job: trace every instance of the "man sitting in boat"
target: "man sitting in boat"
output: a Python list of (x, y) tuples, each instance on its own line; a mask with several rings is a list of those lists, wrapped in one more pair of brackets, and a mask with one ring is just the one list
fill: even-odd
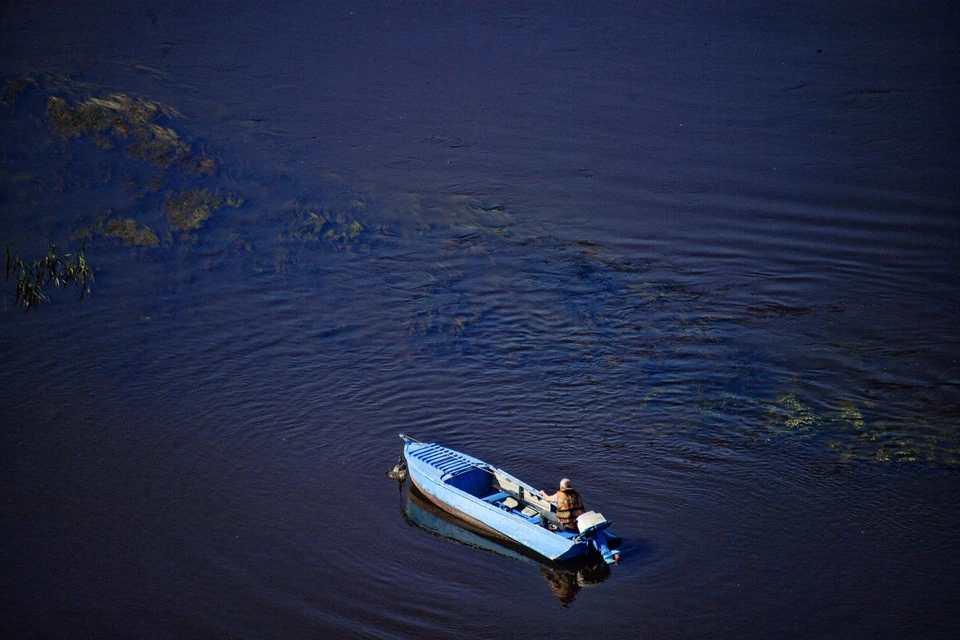
[(572, 487), (569, 479), (563, 478), (560, 483), (560, 488), (556, 493), (548, 495), (542, 490), (539, 491), (540, 495), (548, 501), (557, 503), (557, 519), (565, 530), (578, 531), (576, 518), (585, 512), (582, 500), (578, 492)]

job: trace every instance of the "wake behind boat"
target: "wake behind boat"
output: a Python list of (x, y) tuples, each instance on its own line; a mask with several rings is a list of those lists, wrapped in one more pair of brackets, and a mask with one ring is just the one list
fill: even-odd
[(592, 553), (599, 553), (608, 565), (619, 561), (619, 554), (614, 551), (621, 539), (608, 531), (609, 523), (599, 512), (586, 512), (576, 519), (579, 531), (563, 531), (556, 514), (556, 504), (543, 499), (534, 488), (502, 470), (480, 460), (434, 443), (423, 443), (401, 434), (404, 443), (403, 454), (412, 482), (424, 496), (445, 511), (471, 524), (487, 534), (512, 541), (554, 562), (564, 562)]

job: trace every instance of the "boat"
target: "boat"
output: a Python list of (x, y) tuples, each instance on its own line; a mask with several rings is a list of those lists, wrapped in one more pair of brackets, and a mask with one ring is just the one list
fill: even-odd
[(611, 573), (609, 566), (594, 555), (585, 556), (583, 562), (570, 562), (563, 564), (547, 563), (537, 554), (501, 538), (495, 539), (479, 531), (472, 531), (470, 525), (442, 510), (429, 500), (415, 487), (411, 487), (407, 495), (404, 517), (409, 524), (428, 533), (456, 543), (516, 560), (538, 569), (563, 606), (569, 606), (583, 588), (598, 585), (610, 577)]
[(471, 456), (434, 443), (425, 443), (401, 434), (403, 442), (403, 457), (412, 483), (421, 494), (442, 510), (462, 520), (487, 535), (507, 540), (556, 563), (565, 563), (592, 554), (599, 554), (607, 564), (618, 563), (621, 555), (617, 552), (621, 539), (608, 530), (611, 523), (597, 512), (589, 511), (577, 517), (577, 531), (564, 530), (557, 519), (556, 504), (543, 498), (536, 489), (504, 471)]

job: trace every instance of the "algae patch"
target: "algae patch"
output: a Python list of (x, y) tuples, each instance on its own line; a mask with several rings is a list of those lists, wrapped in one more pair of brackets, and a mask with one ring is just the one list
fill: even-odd
[(36, 81), (27, 76), (20, 78), (7, 78), (0, 87), (0, 105), (7, 106), (12, 106), (16, 101), (17, 97), (31, 87), (36, 85)]
[(141, 98), (134, 99), (124, 94), (112, 94), (105, 98), (90, 97), (73, 107), (64, 98), (54, 95), (48, 96), (46, 113), (54, 132), (65, 139), (91, 135), (94, 142), (103, 149), (111, 148), (117, 141), (132, 140), (127, 150), (132, 157), (145, 160), (160, 168), (168, 168), (178, 162), (191, 163), (190, 145), (181, 139), (175, 130), (157, 124), (153, 122), (161, 113), (169, 118), (182, 117), (175, 109)]
[(780, 398), (769, 408), (768, 413), (771, 419), (771, 424), (775, 429), (780, 424), (788, 431), (799, 432), (806, 436), (812, 435), (820, 424), (821, 420), (809, 407), (802, 403), (796, 395), (791, 393)]
[(953, 468), (960, 462), (954, 454), (960, 451), (956, 426), (948, 423), (939, 424), (924, 420), (912, 423), (885, 417), (867, 419), (860, 408), (846, 402), (835, 410), (818, 413), (796, 394), (790, 393), (779, 398), (768, 406), (767, 434), (786, 435), (803, 438), (826, 438), (825, 446), (842, 462), (867, 461), (886, 463), (924, 463)]
[[(198, 241), (189, 231), (199, 229), (217, 208), (241, 206), (242, 198), (217, 191), (220, 166), (180, 128), (186, 118), (175, 108), (155, 100), (86, 82), (76, 75), (37, 73), (0, 79), (0, 109), (3, 113), (8, 150), (0, 157), (0, 179), (10, 231), (2, 230), (15, 245), (35, 246), (40, 238), (56, 244), (85, 240), (89, 249), (111, 244), (132, 248), (155, 248), (172, 239), (171, 232), (185, 232), (177, 238), (185, 243)], [(8, 269), (8, 280), (17, 279), (17, 303), (31, 308), (47, 300), (43, 289), (77, 277), (76, 256), (57, 256), (36, 261), (10, 258), (16, 269)]]
[(304, 242), (310, 242), (323, 241), (336, 244), (347, 244), (357, 239), (366, 227), (359, 221), (342, 214), (335, 214), (327, 209), (301, 210), (297, 203), (297, 210), (289, 226), (289, 237)]
[(211, 216), (213, 212), (225, 206), (237, 208), (243, 204), (243, 198), (231, 195), (224, 197), (205, 188), (189, 188), (164, 202), (163, 207), (168, 223), (173, 230), (180, 231), (197, 230)]
[(101, 229), (104, 236), (116, 238), (122, 240), (124, 246), (149, 247), (155, 247), (159, 245), (159, 239), (155, 232), (149, 227), (145, 225), (139, 225), (134, 219), (128, 218), (126, 219), (114, 219), (107, 222)]

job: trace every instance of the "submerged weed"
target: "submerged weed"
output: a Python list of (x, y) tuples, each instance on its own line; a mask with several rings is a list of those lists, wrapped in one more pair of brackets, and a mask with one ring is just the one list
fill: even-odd
[(356, 239), (365, 229), (364, 225), (356, 220), (351, 220), (342, 214), (334, 215), (329, 211), (325, 209), (318, 211), (298, 211), (298, 216), (290, 223), (290, 236), (301, 241), (313, 241), (324, 240), (330, 243), (346, 244)]
[(187, 173), (194, 176), (210, 176), (215, 175), (218, 169), (216, 162), (210, 158), (204, 157), (195, 158), (187, 156), (180, 159), (181, 168)]
[(782, 424), (788, 431), (814, 432), (821, 422), (820, 418), (807, 406), (803, 404), (795, 394), (791, 393), (781, 397), (769, 408), (768, 413), (773, 425)]
[(189, 155), (190, 145), (181, 139), (173, 129), (156, 124), (154, 120), (161, 114), (169, 117), (182, 116), (174, 109), (142, 98), (134, 99), (122, 94), (112, 94), (105, 99), (90, 97), (73, 107), (63, 98), (51, 95), (47, 101), (46, 113), (54, 132), (65, 139), (89, 135), (100, 148), (113, 148), (115, 140), (133, 139), (127, 150), (132, 157), (144, 160), (160, 168), (168, 168), (179, 162), (193, 175), (213, 175), (216, 171), (215, 161), (204, 157), (194, 158)]
[(825, 446), (834, 452), (840, 461), (867, 461), (887, 463), (922, 463), (954, 467), (960, 462), (951, 452), (956, 448), (957, 430), (950, 425), (929, 423), (925, 420), (912, 424), (893, 423), (885, 420), (867, 421), (859, 408), (847, 403), (840, 406), (839, 410), (819, 415), (791, 392), (779, 398), (768, 407), (768, 428), (771, 433), (798, 436), (802, 438), (828, 437)]
[(165, 168), (169, 167), (189, 153), (189, 145), (179, 139), (176, 132), (172, 129), (150, 124), (143, 128), (136, 131), (136, 140), (129, 148), (129, 152), (133, 157), (145, 160), (158, 167)]
[(191, 188), (183, 191), (178, 195), (167, 200), (162, 206), (172, 230), (183, 231), (199, 229), (205, 221), (211, 216), (212, 212), (225, 206), (237, 208), (243, 205), (243, 197), (231, 195), (225, 198), (216, 193), (204, 188)]
[(204, 221), (210, 217), (213, 211), (222, 207), (222, 198), (207, 189), (192, 188), (184, 191), (178, 195), (166, 201), (163, 205), (163, 210), (172, 229), (180, 231), (199, 229)]
[(117, 238), (121, 240), (125, 246), (148, 247), (156, 247), (159, 243), (158, 235), (148, 226), (139, 226), (135, 220), (129, 218), (124, 220), (116, 219), (108, 221), (104, 226), (102, 231), (105, 236)]
[(25, 262), (18, 256), (13, 258), (9, 246), (6, 247), (6, 277), (8, 281), (13, 274), (16, 284), (16, 304), (24, 306), (26, 311), (50, 300), (43, 292), (43, 287), (52, 282), (54, 286), (64, 288), (71, 285), (81, 290), (81, 298), (90, 291), (89, 282), (93, 280), (92, 270), (87, 263), (83, 248), (75, 257), (71, 254), (57, 255), (55, 244), (50, 244), (47, 256), (33, 262)]
[(6, 79), (0, 87), (0, 105), (8, 106), (12, 106), (15, 102), (18, 96), (32, 86), (36, 86), (36, 81), (28, 76), (25, 77)]

